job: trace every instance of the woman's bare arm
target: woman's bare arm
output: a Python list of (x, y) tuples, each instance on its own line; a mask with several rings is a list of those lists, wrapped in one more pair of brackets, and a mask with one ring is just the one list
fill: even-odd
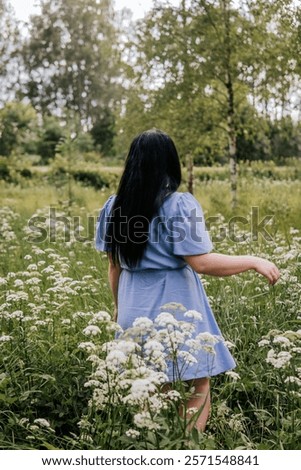
[(109, 283), (113, 296), (115, 306), (114, 313), (114, 321), (116, 321), (118, 312), (117, 310), (118, 306), (118, 287), (120, 274), (122, 269), (118, 263), (114, 264), (112, 258), (111, 254), (109, 252), (108, 256), (109, 260), (109, 264), (108, 275)]
[(208, 253), (208, 254), (188, 256), (184, 257), (185, 261), (199, 274), (206, 274), (214, 276), (228, 276), (241, 273), (252, 269), (267, 278), (270, 284), (275, 284), (280, 276), (279, 271), (275, 264), (265, 259), (253, 256), (232, 256), (214, 253)]

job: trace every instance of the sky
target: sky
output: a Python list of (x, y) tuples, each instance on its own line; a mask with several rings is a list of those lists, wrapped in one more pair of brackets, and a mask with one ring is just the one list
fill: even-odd
[[(132, 10), (133, 14), (133, 20), (144, 16), (145, 12), (149, 10), (152, 6), (154, 0), (114, 0), (115, 5), (117, 10), (126, 7)], [(23, 21), (27, 21), (30, 15), (39, 11), (35, 4), (40, 3), (36, 0), (9, 0), (14, 9), (16, 14), (17, 18)], [(169, 0), (171, 4), (177, 5), (179, 2), (179, 0)]]

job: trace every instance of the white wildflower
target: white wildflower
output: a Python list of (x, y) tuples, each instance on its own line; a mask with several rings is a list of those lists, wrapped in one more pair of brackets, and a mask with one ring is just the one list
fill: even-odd
[(155, 319), (155, 324), (161, 327), (165, 327), (170, 326), (177, 327), (179, 326), (179, 322), (175, 319), (173, 315), (167, 312), (161, 312)]
[(180, 322), (180, 327), (183, 334), (185, 334), (186, 337), (192, 337), (192, 336), (195, 331), (195, 326), (193, 322), (189, 322), (184, 321)]
[(269, 340), (265, 339), (262, 339), (262, 340), (258, 342), (258, 346), (261, 347), (263, 347), (270, 344)]
[(199, 312), (195, 310), (189, 310), (184, 313), (184, 317), (191, 318), (195, 320), (200, 320), (200, 322), (203, 318), (202, 314)]
[(17, 310), (15, 311), (10, 314), (10, 318), (17, 319), (22, 319), (24, 316), (23, 312), (21, 310)]
[(210, 343), (208, 344), (214, 345), (220, 342), (220, 337), (212, 334), (208, 332), (203, 332), (205, 333), (200, 333), (196, 336), (196, 340), (198, 340), (205, 343)]
[(164, 344), (165, 344), (167, 348), (173, 351), (175, 351), (180, 345), (184, 344), (185, 340), (185, 334), (178, 330), (175, 330), (169, 331), (167, 327), (166, 329), (159, 330), (157, 336), (160, 341)]
[(179, 351), (177, 355), (177, 357), (183, 359), (185, 363), (186, 364), (190, 365), (194, 364), (198, 362), (196, 358), (190, 353), (186, 351)]
[(287, 338), (283, 336), (275, 336), (273, 342), (277, 344), (277, 343), (281, 344), (285, 346), (290, 346), (291, 343), (288, 338)]
[(95, 350), (96, 348), (95, 344), (91, 342), (83, 342), (78, 345), (79, 349), (83, 349), (89, 352)]
[(37, 320), (35, 323), (36, 326), (47, 326), (48, 322), (45, 320)]
[[(16, 273), (14, 272), (9, 272), (7, 275), (7, 279), (11, 279), (16, 277)], [(23, 273), (24, 275), (24, 272)]]
[(181, 398), (181, 394), (178, 391), (174, 390), (169, 390), (166, 394), (166, 396), (169, 400), (174, 401), (176, 401), (180, 399)]
[(183, 312), (187, 311), (186, 307), (181, 304), (181, 303), (174, 302), (170, 302), (165, 304), (160, 307), (160, 311), (161, 310), (169, 311), (168, 310), (174, 311), (179, 310)]
[(98, 365), (96, 364), (100, 364), (101, 359), (95, 354), (90, 355), (87, 359), (87, 360), (91, 362), (93, 362), (91, 363)]
[(152, 393), (156, 391), (156, 387), (150, 380), (146, 379), (137, 379), (132, 383), (131, 390), (131, 394), (134, 398), (139, 399), (145, 399), (149, 397), (150, 393)]
[(202, 346), (202, 350), (208, 353), (208, 354), (215, 355), (216, 355), (216, 350), (215, 352), (214, 346), (213, 346), (209, 344), (205, 344)]
[(32, 277), (24, 282), (26, 283), (24, 284), (29, 285), (37, 285), (42, 282), (41, 281), (39, 278), (35, 277)]
[(285, 383), (294, 383), (298, 385), (299, 386), (301, 386), (301, 381), (298, 377), (292, 376), (290, 376), (285, 379)]
[(239, 417), (240, 416), (235, 416), (231, 418), (230, 418), (228, 422), (228, 424), (229, 428), (236, 432), (242, 432), (244, 428), (243, 429), (243, 425)]
[(83, 333), (87, 336), (95, 336), (102, 332), (101, 331), (99, 327), (95, 325), (88, 325), (83, 331)]
[(189, 351), (190, 353), (194, 353), (202, 349), (202, 345), (200, 341), (198, 341), (195, 339), (188, 339), (185, 344), (190, 348)]
[(5, 380), (8, 376), (9, 375), (5, 373), (1, 373), (0, 376), (0, 385), (1, 383), (1, 382)]
[(150, 430), (155, 430), (160, 428), (159, 424), (154, 422), (151, 417), (150, 413), (146, 411), (144, 411), (144, 412), (136, 414), (134, 417), (134, 421), (135, 425), (139, 428), (146, 428)]
[(151, 339), (144, 344), (144, 347), (146, 354), (150, 355), (154, 353), (159, 353), (164, 351), (164, 346), (159, 342), (155, 340)]
[(111, 317), (109, 313), (105, 311), (99, 311), (94, 314), (91, 321), (95, 321), (95, 322), (99, 321), (100, 322), (109, 322), (111, 321)]
[(198, 412), (198, 408), (196, 407), (189, 407), (191, 408), (187, 408), (187, 413), (188, 415), (192, 415)]
[(99, 381), (94, 379), (90, 379), (90, 380), (84, 383), (84, 387), (88, 388), (89, 387), (99, 387), (101, 385), (101, 381), (100, 383)]
[(276, 368), (280, 368), (284, 367), (289, 364), (290, 360), (292, 357), (290, 353), (285, 351), (280, 351), (277, 355), (276, 353), (272, 348), (268, 353), (267, 355), (266, 362), (271, 364), (272, 365)]
[(110, 365), (117, 366), (127, 363), (127, 357), (123, 351), (117, 349), (115, 350), (110, 351), (106, 358), (106, 362), (108, 367), (112, 366)]
[(230, 407), (228, 407), (226, 401), (224, 401), (218, 406), (217, 411), (217, 416), (219, 417), (223, 417), (229, 415), (232, 411)]
[(42, 273), (47, 274), (53, 273), (55, 269), (54, 268), (52, 265), (50, 265), (48, 266), (42, 270)]
[(29, 419), (27, 418), (21, 418), (17, 421), (19, 425), (23, 426), (27, 426), (29, 423)]
[(11, 336), (7, 335), (4, 335), (0, 336), (0, 342), (8, 342), (12, 340), (14, 338)]
[(121, 340), (111, 342), (107, 343), (103, 346), (103, 351), (104, 349), (105, 351), (107, 344), (109, 349), (111, 349), (116, 348), (121, 351), (125, 353), (123, 354), (129, 355), (141, 349), (141, 348), (138, 344), (133, 341)]
[(23, 300), (27, 301), (28, 299), (28, 295), (27, 293), (23, 291), (18, 291), (20, 292), (8, 292), (6, 297), (6, 301), (9, 302), (18, 302)]
[(46, 419), (40, 418), (38, 418), (34, 420), (34, 424), (37, 424), (42, 427), (49, 428), (50, 428), (50, 424)]
[(232, 382), (236, 382), (240, 379), (240, 375), (237, 373), (231, 370), (227, 371), (226, 371), (225, 375), (226, 375), (232, 379), (234, 381)]
[(132, 429), (128, 429), (130, 430), (127, 430), (125, 434), (126, 434), (127, 437), (132, 438), (138, 438), (140, 436), (140, 432), (138, 430)]
[(97, 364), (99, 368), (95, 371), (94, 376), (98, 378), (103, 381), (106, 381), (108, 378), (108, 373), (105, 367), (104, 369), (102, 365), (102, 360), (99, 359), (99, 363)]
[(146, 332), (153, 328), (153, 324), (152, 320), (146, 317), (138, 317), (140, 318), (136, 318), (133, 323), (133, 327), (140, 329), (142, 333)]
[(72, 315), (74, 319), (81, 318), (90, 317), (91, 315), (91, 313), (89, 312), (77, 312)]
[(112, 321), (111, 323), (106, 326), (107, 330), (107, 331), (112, 332), (117, 332), (121, 334), (123, 331), (122, 327), (117, 323)]
[(27, 268), (28, 270), (29, 271), (37, 271), (38, 269), (37, 265), (35, 264), (30, 264), (30, 266), (29, 264)]

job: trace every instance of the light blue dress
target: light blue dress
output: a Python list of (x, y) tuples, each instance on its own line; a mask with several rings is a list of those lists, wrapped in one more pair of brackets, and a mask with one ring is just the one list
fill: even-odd
[[(205, 226), (203, 212), (197, 200), (189, 193), (174, 192), (165, 198), (157, 216), (150, 222), (148, 243), (142, 259), (137, 267), (130, 269), (122, 259), (120, 263), (122, 269), (119, 281), (118, 292), (118, 322), (123, 329), (130, 328), (136, 318), (145, 316), (153, 320), (162, 312), (162, 306), (170, 303), (173, 310), (169, 310), (177, 319), (194, 322), (195, 329), (194, 338), (200, 333), (207, 332), (219, 338), (218, 342), (214, 346), (214, 355), (206, 347), (193, 354), (197, 359), (196, 363), (187, 364), (187, 360), (178, 366), (176, 371), (172, 361), (168, 361), (168, 374), (169, 381), (190, 379), (204, 377), (210, 377), (234, 368), (236, 364), (224, 341), (209, 304), (205, 291), (198, 275), (184, 260), (183, 256), (203, 254), (212, 251), (212, 244)], [(106, 228), (115, 196), (110, 196), (100, 212), (96, 229), (96, 249), (100, 251), (111, 251), (106, 241)], [(203, 317), (201, 321), (183, 317), (184, 310), (181, 305), (187, 310), (194, 310), (200, 312)], [(188, 351), (187, 346), (182, 346), (183, 350)], [(179, 369), (181, 374), (177, 376)]]

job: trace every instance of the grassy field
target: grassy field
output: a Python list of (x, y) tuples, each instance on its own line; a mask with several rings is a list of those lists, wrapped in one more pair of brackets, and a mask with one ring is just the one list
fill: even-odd
[[(180, 418), (177, 411), (187, 392), (179, 384), (173, 394), (163, 395), (159, 387), (161, 373), (158, 367), (164, 366), (164, 355), (139, 354), (139, 344), (133, 342), (124, 349), (114, 339), (116, 324), (111, 321), (112, 299), (108, 288), (106, 256), (95, 252), (93, 241), (94, 227), (99, 209), (108, 196), (115, 191), (114, 185), (97, 190), (77, 182), (55, 184), (47, 179), (23, 180), (17, 184), (1, 182), (0, 281), (1, 295), (0, 314), (0, 449), (300, 449), (301, 435), (301, 328), (301, 274), (300, 253), (301, 231), (301, 182), (296, 178), (272, 178), (245, 173), (240, 179), (239, 204), (235, 212), (230, 209), (229, 183), (224, 179), (197, 180), (195, 192), (205, 211), (216, 251), (230, 254), (249, 253), (267, 257), (279, 266), (282, 278), (274, 288), (253, 272), (229, 278), (204, 277), (203, 281), (213, 310), (237, 364), (235, 371), (212, 379), (212, 411), (206, 433), (187, 435), (186, 428), (188, 417)], [(139, 380), (145, 385), (143, 394), (132, 393)], [(153, 324), (149, 334), (155, 338), (157, 333)], [(54, 226), (50, 221), (54, 215), (59, 219)], [(270, 223), (259, 226), (267, 215)], [(125, 369), (126, 374), (121, 382), (120, 373)]]

